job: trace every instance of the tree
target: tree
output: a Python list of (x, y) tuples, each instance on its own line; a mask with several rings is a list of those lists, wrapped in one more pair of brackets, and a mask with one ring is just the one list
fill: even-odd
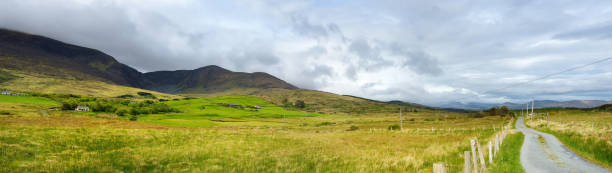
[(295, 106), (299, 108), (305, 108), (306, 105), (304, 101), (300, 100), (298, 100), (295, 102)]
[(503, 107), (499, 108), (498, 114), (503, 117), (507, 115), (508, 115), (509, 111), (508, 107), (506, 106), (501, 106)]
[(498, 110), (497, 107), (491, 107), (488, 111), (489, 116), (494, 116), (498, 114), (498, 112), (497, 114)]

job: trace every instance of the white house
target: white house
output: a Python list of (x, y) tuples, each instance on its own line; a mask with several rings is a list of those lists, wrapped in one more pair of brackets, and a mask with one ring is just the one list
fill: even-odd
[(4, 90), (0, 93), (3, 95), (9, 95), (12, 93), (10, 91)]
[(90, 110), (88, 106), (76, 106), (78, 107), (74, 110), (77, 111), (82, 111), (86, 112), (90, 111)]

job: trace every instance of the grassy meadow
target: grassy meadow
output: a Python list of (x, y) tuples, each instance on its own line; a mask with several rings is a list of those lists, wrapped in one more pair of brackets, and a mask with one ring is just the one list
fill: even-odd
[[(222, 96), (207, 98), (170, 100), (163, 103), (182, 111), (178, 113), (140, 115), (137, 121), (131, 121), (111, 113), (102, 113), (49, 110), (54, 104), (42, 97), (24, 97), (19, 99), (30, 100), (16, 102), (11, 99), (0, 99), (0, 111), (8, 113), (0, 115), (0, 172), (428, 172), (434, 162), (446, 162), (449, 172), (457, 172), (463, 169), (463, 151), (468, 150), (470, 138), (477, 138), (484, 144), (502, 125), (511, 119), (497, 116), (474, 118), (466, 114), (431, 111), (403, 113), (403, 130), (389, 130), (390, 126), (399, 125), (399, 113), (368, 115), (324, 114), (285, 109), (257, 97), (247, 96)], [(227, 107), (232, 103), (243, 107)], [(48, 112), (44, 116), (41, 111)]]
[(596, 163), (608, 168), (612, 168), (612, 112), (592, 110), (552, 110), (547, 120), (545, 115), (540, 115), (536, 116), (531, 120), (526, 121), (526, 125), (541, 131), (553, 134), (555, 136), (572, 150), (578, 154)]
[(25, 92), (33, 92), (49, 94), (74, 94), (84, 96), (107, 97), (115, 97), (128, 94), (133, 95), (137, 95), (138, 92), (151, 92), (159, 98), (166, 99), (183, 98), (180, 96), (151, 91), (135, 88), (112, 84), (95, 80), (83, 80), (59, 78), (35, 73), (30, 73), (19, 71), (5, 70), (0, 72), (0, 78), (2, 78), (2, 73), (6, 73), (14, 76), (12, 80), (4, 81), (0, 81), (0, 88), (4, 89), (24, 91)]

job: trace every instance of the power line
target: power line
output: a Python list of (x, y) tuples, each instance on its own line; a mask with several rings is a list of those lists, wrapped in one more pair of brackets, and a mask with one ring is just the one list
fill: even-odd
[[(505, 87), (500, 88), (491, 90), (488, 90), (480, 94), (485, 94), (493, 92), (507, 89), (515, 87), (524, 85), (540, 80), (544, 79), (561, 74), (579, 69), (596, 64), (607, 61), (612, 59), (612, 57), (607, 57), (609, 58), (604, 58), (590, 63), (575, 67), (567, 69), (562, 71), (549, 74), (527, 81), (515, 84), (509, 85)], [(477, 96), (479, 95), (471, 95), (473, 96), (469, 96), (462, 98), (457, 100), (461, 100)]]

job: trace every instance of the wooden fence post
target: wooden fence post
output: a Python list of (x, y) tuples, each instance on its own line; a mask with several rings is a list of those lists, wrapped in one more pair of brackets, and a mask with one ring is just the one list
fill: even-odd
[(482, 172), (485, 172), (486, 170), (486, 165), (485, 160), (481, 146), (478, 140), (476, 140), (477, 148), (478, 148), (478, 152), (480, 159)]
[(442, 162), (437, 162), (439, 163), (434, 163), (433, 168), (433, 173), (446, 173), (446, 168), (444, 163)]
[(476, 173), (478, 173), (478, 166), (476, 152), (476, 146), (475, 148), (476, 143), (474, 139), (473, 138), (470, 142), (471, 146), (472, 156), (471, 154), (472, 160), (474, 171)]
[(490, 140), (488, 144), (489, 154), (488, 152), (489, 158), (489, 164), (492, 164), (493, 158), (492, 160), (493, 155), (492, 150), (492, 143)]
[(498, 135), (496, 135), (494, 141), (495, 139), (494, 144), (494, 157), (498, 156), (497, 155), (497, 154), (499, 147), (499, 139)]
[(464, 151), (464, 173), (471, 173), (470, 155), (470, 152), (468, 151)]

